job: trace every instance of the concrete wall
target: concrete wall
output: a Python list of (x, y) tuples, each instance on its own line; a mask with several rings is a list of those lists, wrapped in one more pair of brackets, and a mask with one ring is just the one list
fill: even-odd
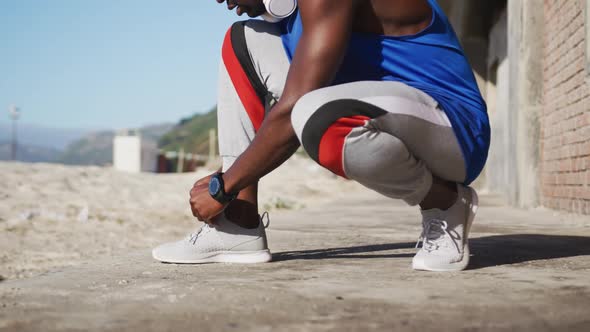
[(587, 24), (585, 12), (588, 8), (587, 1), (577, 0), (545, 0), (544, 5), (545, 23), (544, 50), (542, 54), (544, 65), (544, 95), (542, 113), (540, 117), (541, 133), (541, 154), (540, 158), (541, 174), (541, 203), (547, 207), (581, 213), (590, 214), (590, 86), (588, 82), (587, 57), (585, 52), (587, 42)]

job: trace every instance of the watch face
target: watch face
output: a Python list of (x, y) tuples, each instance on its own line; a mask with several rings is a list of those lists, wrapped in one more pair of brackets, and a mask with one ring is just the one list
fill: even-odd
[(215, 196), (219, 193), (220, 187), (220, 183), (218, 178), (214, 177), (210, 180), (209, 187), (209, 193), (211, 196)]

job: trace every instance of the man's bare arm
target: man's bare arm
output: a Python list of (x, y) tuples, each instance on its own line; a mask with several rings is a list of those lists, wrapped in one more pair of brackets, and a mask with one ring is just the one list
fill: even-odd
[(298, 141), (291, 123), (291, 112), (296, 102), (305, 94), (312, 91), (330, 84), (338, 70), (346, 50), (352, 27), (353, 16), (358, 0), (299, 0), (299, 6), (304, 30), (290, 67), (285, 88), (282, 97), (267, 116), (250, 146), (224, 175), (225, 188), (226, 192), (236, 192), (256, 182), (262, 177), (279, 166), (295, 152), (299, 145)]

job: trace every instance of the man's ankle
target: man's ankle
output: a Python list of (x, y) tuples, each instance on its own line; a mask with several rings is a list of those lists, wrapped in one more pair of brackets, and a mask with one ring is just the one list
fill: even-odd
[(249, 218), (245, 220), (243, 219), (245, 218), (241, 218), (238, 220), (234, 220), (227, 218), (229, 221), (238, 226), (242, 228), (250, 229), (254, 229), (259, 227), (260, 221), (257, 217), (257, 219), (253, 219)]
[(258, 207), (252, 204), (249, 204), (243, 201), (239, 202), (235, 201), (224, 211), (226, 219), (242, 228), (253, 229), (258, 227), (260, 222), (260, 218), (258, 214), (257, 208)]
[(420, 204), (422, 210), (438, 209), (442, 210), (446, 210), (453, 206), (458, 199), (458, 195), (457, 184), (452, 182), (438, 180), (433, 183), (430, 191), (425, 198)]

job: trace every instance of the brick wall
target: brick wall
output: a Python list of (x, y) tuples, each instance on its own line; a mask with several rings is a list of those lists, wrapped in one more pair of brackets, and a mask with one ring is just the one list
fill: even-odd
[(546, 0), (544, 4), (545, 14), (544, 69), (544, 98), (540, 121), (540, 144), (541, 203), (546, 207), (590, 215), (590, 76), (586, 69), (585, 42), (585, 0)]

